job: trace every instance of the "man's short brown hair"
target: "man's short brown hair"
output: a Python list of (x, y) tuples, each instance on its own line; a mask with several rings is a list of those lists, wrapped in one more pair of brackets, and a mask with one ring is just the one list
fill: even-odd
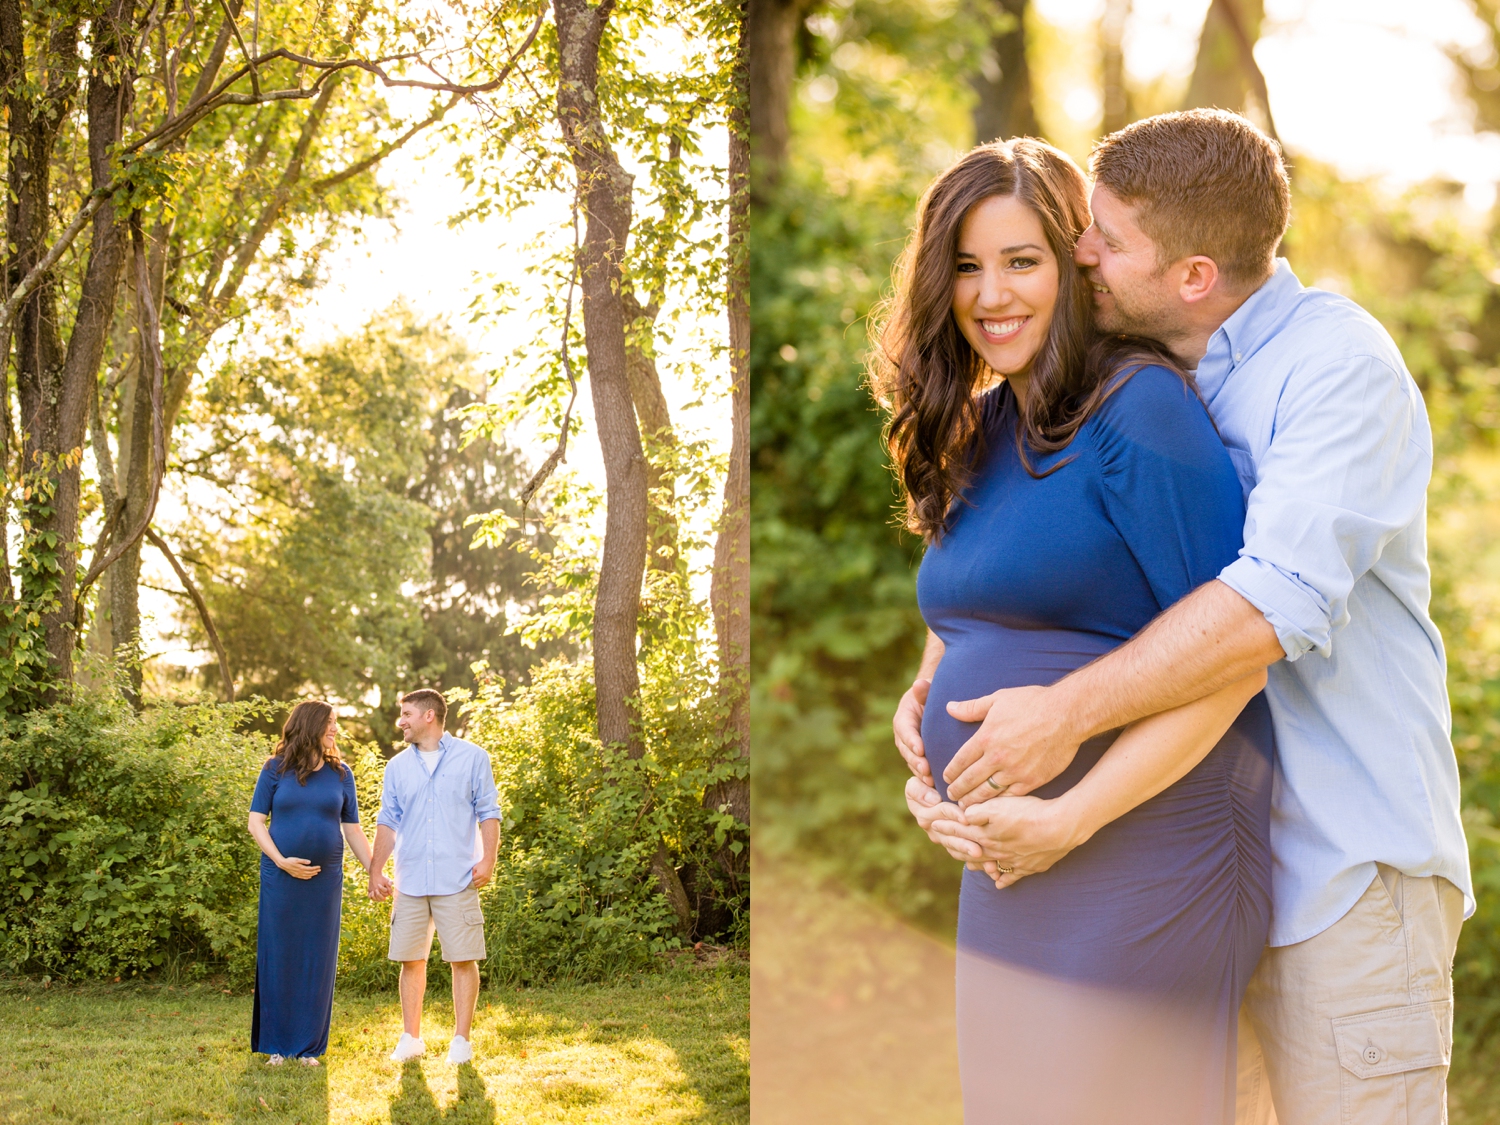
[(403, 695), (398, 699), (400, 704), (412, 703), (424, 711), (429, 710), (434, 711), (437, 722), (441, 724), (445, 723), (447, 706), (444, 696), (436, 690), (423, 688), (414, 690)]
[(1287, 227), (1290, 210), (1290, 184), (1278, 146), (1244, 117), (1221, 110), (1200, 109), (1154, 116), (1134, 123), (1100, 141), (1091, 158), (1091, 170), (1096, 183), (1136, 209), (1137, 223), (1155, 244), (1162, 267), (1191, 255), (1207, 255), (1231, 283), (1257, 285), (1273, 272), (1275, 251)]

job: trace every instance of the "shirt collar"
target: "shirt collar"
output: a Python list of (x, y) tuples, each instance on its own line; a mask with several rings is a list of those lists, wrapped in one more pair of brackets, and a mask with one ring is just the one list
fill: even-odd
[(1277, 331), (1303, 288), (1286, 258), (1278, 258), (1272, 276), (1244, 301), (1240, 306), (1211, 336), (1206, 352), (1197, 369), (1197, 385), (1207, 397), (1212, 398), (1233, 370), (1250, 357)]

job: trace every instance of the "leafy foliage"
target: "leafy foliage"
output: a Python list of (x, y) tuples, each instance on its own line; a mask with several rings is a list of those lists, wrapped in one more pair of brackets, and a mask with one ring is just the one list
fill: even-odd
[(0, 899), (0, 963), (12, 970), (47, 972), (57, 976), (127, 977), (170, 968), (193, 974), (225, 965), (242, 975), (253, 966), (257, 868), (246, 848), (244, 817), (256, 775), (269, 749), (265, 740), (238, 730), (255, 711), (250, 704), (158, 710), (139, 718), (114, 694), (81, 694), (74, 702), (33, 711), (0, 733), (0, 864), (5, 874)]
[(227, 366), (212, 379), (200, 408), (203, 453), (185, 458), (184, 470), (216, 485), (216, 504), (198, 508), (190, 553), (243, 693), (284, 700), (311, 689), (353, 703), (375, 693), (364, 720), (382, 743), (396, 737), (390, 723), (396, 694), (417, 686), (472, 686), (471, 664), (483, 661), (516, 682), (537, 658), (569, 650), (565, 641), (546, 641), (538, 654), (507, 634), (507, 620), (548, 592), (545, 584), (528, 586), (528, 558), (516, 548), (547, 547), (546, 511), (533, 509), (527, 528), (511, 518), (497, 541), (471, 549), (470, 515), (493, 510), (520, 513), (512, 498), (525, 470), (499, 436), (464, 442), (460, 412), (473, 402), (478, 380), (464, 346), (441, 326), (420, 323), (399, 305), (372, 320), (364, 331), (304, 354), (291, 347), (246, 366)]

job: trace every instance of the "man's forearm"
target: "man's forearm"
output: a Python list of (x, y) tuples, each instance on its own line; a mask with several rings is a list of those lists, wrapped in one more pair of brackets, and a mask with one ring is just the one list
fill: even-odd
[(493, 863), (497, 855), (500, 827), (500, 821), (496, 819), (487, 819), (480, 823), (480, 832), (483, 851), (483, 860), (488, 863)]
[(1054, 706), (1067, 715), (1079, 742), (1146, 717), (1187, 705), (1255, 674), (1284, 656), (1280, 641), (1260, 610), (1226, 585), (1214, 579), (1196, 590), (1161, 615), (1129, 642), (1060, 681), (1051, 688)]
[(383, 872), (386, 863), (393, 852), (396, 840), (395, 832), (386, 825), (377, 825), (370, 865), (371, 874)]

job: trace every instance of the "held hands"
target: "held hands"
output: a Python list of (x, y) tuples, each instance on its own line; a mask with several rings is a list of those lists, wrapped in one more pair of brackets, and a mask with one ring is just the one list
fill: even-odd
[(282, 870), (295, 878), (305, 880), (313, 878), (320, 873), (321, 867), (310, 863), (307, 859), (295, 857), (284, 856), (277, 865)]
[[(947, 712), (958, 721), (981, 724), (979, 729), (961, 748), (943, 772), (950, 798), (965, 810), (1005, 794), (1022, 796), (1058, 776), (1072, 761), (1081, 740), (1067, 729), (1067, 716), (1048, 700), (1048, 687), (1028, 686), (1001, 690), (974, 700), (949, 702)], [(902, 712), (898, 707), (897, 724)]]
[(392, 880), (381, 871), (372, 870), (369, 875), (368, 895), (374, 901), (383, 901), (390, 897), (393, 887)]

